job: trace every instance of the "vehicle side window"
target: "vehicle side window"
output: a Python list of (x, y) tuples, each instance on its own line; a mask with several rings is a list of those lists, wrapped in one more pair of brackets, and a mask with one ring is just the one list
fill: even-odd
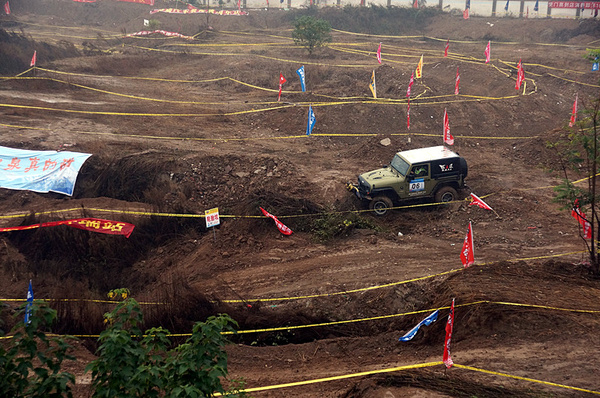
[(416, 178), (420, 178), (425, 177), (429, 175), (429, 166), (430, 165), (427, 164), (423, 165), (417, 165), (412, 167), (411, 172), (411, 176), (413, 176)]

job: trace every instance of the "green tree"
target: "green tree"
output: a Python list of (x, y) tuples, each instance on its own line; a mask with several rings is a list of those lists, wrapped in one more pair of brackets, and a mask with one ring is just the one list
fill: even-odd
[[(597, 97), (589, 107), (582, 101), (584, 109), (578, 117), (577, 121), (565, 139), (549, 145), (555, 148), (560, 156), (564, 177), (563, 182), (555, 188), (557, 195), (554, 200), (563, 204), (569, 210), (577, 203), (582, 211), (590, 210), (591, 214), (588, 219), (591, 227), (591, 240), (584, 239), (589, 255), (592, 272), (596, 275), (600, 275), (600, 259), (597, 246), (598, 232), (600, 228), (599, 207), (600, 199), (596, 185), (596, 177), (600, 172), (600, 138), (599, 134), (600, 112), (600, 97)], [(584, 176), (586, 184), (574, 184), (573, 179)]]
[[(56, 318), (56, 311), (51, 309), (44, 305), (34, 302), (31, 309), (30, 323), (24, 324), (21, 320), (13, 329), (6, 345), (0, 345), (0, 397), (18, 398), (22, 397), (35, 398), (53, 398), (72, 397), (71, 386), (75, 381), (74, 375), (61, 370), (63, 361), (67, 359), (72, 360), (76, 358), (66, 353), (71, 347), (67, 342), (68, 337), (57, 337), (49, 338), (44, 331), (48, 329)], [(25, 310), (25, 304), (15, 316), (23, 318)]]
[(139, 304), (132, 298), (126, 298), (128, 293), (124, 288), (109, 293), (109, 297), (126, 297), (111, 312), (105, 315), (107, 327), (99, 336), (100, 345), (97, 352), (98, 358), (90, 363), (86, 368), (92, 375), (93, 396), (105, 398), (152, 397), (212, 397), (216, 391), (234, 397), (245, 397), (245, 393), (236, 389), (226, 391), (221, 383), (221, 378), (227, 378), (227, 354), (224, 348), (227, 342), (223, 332), (234, 332), (235, 321), (227, 315), (211, 316), (204, 322), (199, 322), (194, 325), (192, 335), (182, 344), (173, 349), (168, 349), (171, 344), (168, 338), (168, 330), (161, 328), (152, 328), (143, 333), (140, 328), (143, 318)]
[(292, 33), (292, 36), (295, 43), (304, 47), (308, 50), (309, 54), (312, 54), (315, 48), (320, 47), (331, 41), (332, 39), (330, 34), (331, 30), (331, 26), (328, 21), (305, 15), (299, 18), (294, 21), (294, 29)]

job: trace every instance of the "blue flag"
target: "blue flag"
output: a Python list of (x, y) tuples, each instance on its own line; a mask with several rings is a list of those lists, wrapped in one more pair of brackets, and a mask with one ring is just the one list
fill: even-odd
[(465, 10), (466, 9), (470, 9), (470, 0), (466, 0)]
[(507, 0), (506, 4), (504, 8), (505, 11), (508, 11), (509, 3), (510, 0)]
[(34, 296), (32, 286), (31, 279), (29, 282), (29, 286), (27, 296), (27, 302), (26, 306), (24, 323), (27, 324), (31, 323), (30, 317), (31, 319), (31, 314)]
[(536, 13), (539, 9), (539, 0), (536, 0), (535, 6), (534, 7), (534, 11), (536, 11)]
[(306, 92), (305, 83), (305, 77), (304, 66), (301, 66), (300, 68), (296, 70), (296, 73), (299, 75), (301, 84), (302, 92)]
[(310, 135), (311, 134), (316, 121), (316, 118), (311, 105), (309, 105), (308, 118), (307, 126), (306, 131), (306, 135)]
[(592, 66), (592, 71), (597, 71), (599, 70), (599, 66), (600, 66), (598, 61), (598, 57), (595, 57), (595, 61)]
[(436, 310), (431, 314), (420, 322), (403, 336), (398, 340), (403, 342), (411, 340), (416, 334), (422, 325), (428, 326), (432, 323), (436, 321), (440, 310)]

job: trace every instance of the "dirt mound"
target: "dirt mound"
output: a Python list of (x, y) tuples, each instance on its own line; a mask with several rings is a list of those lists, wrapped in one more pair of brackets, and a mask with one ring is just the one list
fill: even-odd
[(45, 63), (60, 59), (79, 56), (80, 54), (72, 42), (62, 42), (58, 44), (51, 44), (44, 42), (38, 42), (34, 41), (22, 34), (6, 31), (0, 28), (0, 51), (3, 55), (0, 60), (0, 75), (6, 76), (16, 74), (25, 70), (29, 67), (34, 51), (37, 52), (38, 59), (43, 59)]

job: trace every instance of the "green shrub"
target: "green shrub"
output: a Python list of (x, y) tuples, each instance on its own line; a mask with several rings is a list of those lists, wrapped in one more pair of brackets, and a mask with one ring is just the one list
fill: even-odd
[(100, 345), (97, 352), (98, 358), (90, 363), (86, 368), (92, 375), (93, 396), (106, 398), (115, 397), (123, 398), (132, 397), (211, 397), (216, 392), (234, 397), (245, 397), (245, 393), (237, 389), (236, 380), (232, 385), (236, 386), (234, 390), (225, 391), (221, 383), (221, 378), (227, 377), (227, 354), (224, 348), (227, 341), (222, 332), (234, 332), (235, 321), (225, 314), (210, 317), (204, 322), (198, 322), (194, 325), (192, 335), (184, 343), (170, 350), (169, 331), (160, 327), (150, 329), (142, 333), (139, 326), (144, 319), (139, 305), (136, 300), (127, 297), (129, 292), (125, 289), (118, 289), (109, 295), (125, 298), (110, 312), (104, 316), (108, 327), (99, 336)]
[[(72, 397), (71, 386), (75, 381), (74, 375), (61, 371), (63, 361), (76, 359), (66, 353), (72, 347), (65, 341), (69, 338), (57, 337), (49, 338), (44, 331), (56, 320), (56, 312), (46, 306), (34, 302), (31, 309), (30, 323), (25, 324), (19, 321), (12, 331), (12, 336), (6, 346), (0, 344), (0, 397), (19, 398), (23, 397), (34, 398), (53, 398)], [(15, 316), (23, 317), (25, 310), (25, 304)]]

